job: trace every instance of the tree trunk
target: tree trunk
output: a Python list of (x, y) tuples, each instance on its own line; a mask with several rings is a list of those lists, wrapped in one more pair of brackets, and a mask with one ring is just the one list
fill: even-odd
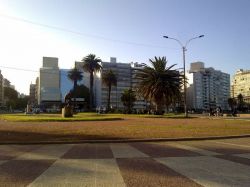
[(92, 109), (93, 105), (93, 83), (94, 79), (93, 74), (95, 72), (90, 72), (90, 101), (89, 106), (90, 104), (90, 109), (92, 112), (93, 107)]
[(159, 115), (163, 115), (163, 106), (161, 102), (157, 103), (156, 104), (156, 114)]
[(73, 93), (73, 99), (74, 97), (73, 106), (73, 112), (75, 112), (76, 98), (76, 90), (77, 84), (77, 80), (74, 80)]
[(111, 85), (112, 84), (108, 85), (108, 100), (107, 107), (107, 111), (110, 111), (110, 104), (111, 90)]

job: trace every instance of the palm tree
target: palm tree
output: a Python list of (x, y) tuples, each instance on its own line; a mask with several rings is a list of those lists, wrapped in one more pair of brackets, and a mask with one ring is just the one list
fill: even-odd
[(88, 55), (82, 59), (83, 65), (83, 70), (87, 71), (88, 73), (89, 71), (90, 77), (90, 100), (89, 98), (90, 104), (90, 110), (92, 110), (93, 104), (93, 89), (94, 77), (94, 73), (99, 72), (102, 68), (101, 64), (100, 63), (102, 62), (100, 58), (96, 57), (96, 55), (92, 54), (90, 54)]
[(75, 93), (76, 95), (75, 91), (76, 93), (77, 82), (82, 80), (83, 78), (82, 72), (80, 71), (75, 67), (73, 68), (69, 71), (67, 75), (68, 76), (68, 80), (69, 78), (73, 83), (73, 89), (74, 105), (74, 109), (75, 107), (76, 97)]
[(244, 100), (244, 98), (242, 94), (241, 93), (237, 96), (238, 104), (238, 110), (242, 111), (243, 110), (244, 102), (243, 98)]
[(228, 105), (230, 106), (231, 110), (233, 110), (237, 103), (235, 99), (233, 98), (228, 98)]
[(117, 84), (117, 77), (114, 72), (111, 69), (107, 71), (102, 74), (102, 80), (103, 84), (107, 86), (108, 88), (108, 95), (107, 110), (108, 112), (110, 109), (110, 102), (111, 90), (112, 86), (116, 86)]
[(124, 106), (126, 107), (126, 111), (127, 113), (131, 113), (132, 111), (133, 106), (135, 101), (136, 101), (136, 97), (135, 92), (131, 89), (125, 89), (123, 93), (122, 92), (121, 101), (122, 101)]
[(163, 106), (165, 105), (169, 105), (175, 101), (176, 99), (180, 99), (181, 95), (181, 87), (183, 83), (183, 78), (178, 71), (172, 69), (175, 65), (176, 64), (169, 66), (171, 67), (167, 67), (167, 64), (166, 57), (158, 57), (160, 58), (155, 57), (154, 59), (149, 59), (150, 63), (151, 63), (152, 67), (146, 65), (143, 69), (138, 70), (136, 77), (139, 81), (138, 86), (139, 91), (145, 99), (150, 100), (151, 100), (155, 103), (156, 107), (156, 114), (163, 114)]

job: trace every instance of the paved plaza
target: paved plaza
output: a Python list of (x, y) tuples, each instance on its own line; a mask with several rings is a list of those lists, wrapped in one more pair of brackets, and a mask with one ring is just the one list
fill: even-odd
[(250, 138), (243, 138), (241, 139), (213, 140), (209, 141), (171, 142), (143, 143), (136, 143), (80, 144), (36, 145), (0, 145), (0, 186), (68, 186), (88, 186), (92, 187), (97, 186), (103, 187), (118, 186), (138, 187), (139, 186), (145, 187), (150, 186), (156, 187), (165, 186), (187, 187), (192, 186), (209, 186), (213, 187), (222, 186), (234, 186), (249, 187), (250, 183)]

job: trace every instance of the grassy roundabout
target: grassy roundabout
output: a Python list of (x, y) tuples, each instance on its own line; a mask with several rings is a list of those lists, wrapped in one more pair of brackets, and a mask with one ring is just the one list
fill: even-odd
[(64, 122), (83, 121), (107, 121), (118, 120), (122, 120), (122, 118), (118, 116), (106, 115), (102, 115), (94, 113), (77, 113), (79, 114), (75, 114), (73, 117), (69, 118), (65, 118), (61, 117), (61, 114), (27, 114), (29, 115), (23, 114), (4, 114), (0, 115), (0, 120), (12, 121), (17, 122)]
[[(89, 140), (124, 139), (149, 138), (169, 138), (192, 137), (221, 136), (235, 135), (250, 134), (250, 121), (237, 119), (238, 120), (230, 120), (219, 118), (190, 118), (186, 119), (181, 115), (166, 115), (162, 116), (146, 115), (134, 115), (112, 114), (81, 113), (72, 118), (61, 118), (60, 115), (52, 114), (47, 115), (43, 114), (25, 116), (20, 114), (18, 115), (0, 115), (0, 143), (11, 141), (19, 142), (20, 141), (30, 143), (28, 142), (41, 141), (70, 141)], [(59, 120), (64, 120), (63, 122)]]

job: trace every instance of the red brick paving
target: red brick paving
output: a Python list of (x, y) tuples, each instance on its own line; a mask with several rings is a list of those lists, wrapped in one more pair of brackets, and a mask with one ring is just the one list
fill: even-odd
[(11, 161), (4, 163), (0, 166), (0, 186), (26, 186), (39, 176), (51, 166), (55, 161), (56, 160), (11, 160)]
[(62, 156), (62, 158), (67, 159), (101, 159), (114, 158), (112, 151), (109, 145), (107, 144), (84, 144), (80, 145), (77, 145), (73, 147), (66, 153)]
[(184, 176), (165, 166), (161, 164), (150, 158), (120, 158), (116, 160), (125, 183), (128, 187), (161, 187), (165, 186), (172, 187), (200, 187), (200, 185), (191, 180)]
[[(163, 157), (200, 156), (200, 154), (191, 151), (160, 143), (131, 143), (130, 145), (153, 158), (117, 158), (116, 160), (125, 184), (129, 187), (169, 186), (171, 187), (176, 186), (180, 187), (183, 186), (200, 186), (200, 185), (170, 168), (154, 160), (154, 158)], [(0, 166), (0, 186), (26, 186), (32, 182), (44, 172), (53, 164), (55, 160), (15, 160), (16, 157), (45, 145), (38, 145), (16, 146), (0, 146), (0, 160), (14, 159), (3, 163)], [(61, 158), (68, 159), (115, 159), (109, 144), (79, 144), (74, 146), (64, 154)], [(214, 142), (190, 142), (186, 144), (196, 147), (219, 153), (223, 153), (225, 155), (217, 155), (214, 157), (242, 164), (242, 167), (250, 166), (250, 159), (240, 157), (236, 155), (230, 155), (232, 154), (249, 153), (250, 149), (242, 147), (232, 146), (224, 144), (218, 144)]]

